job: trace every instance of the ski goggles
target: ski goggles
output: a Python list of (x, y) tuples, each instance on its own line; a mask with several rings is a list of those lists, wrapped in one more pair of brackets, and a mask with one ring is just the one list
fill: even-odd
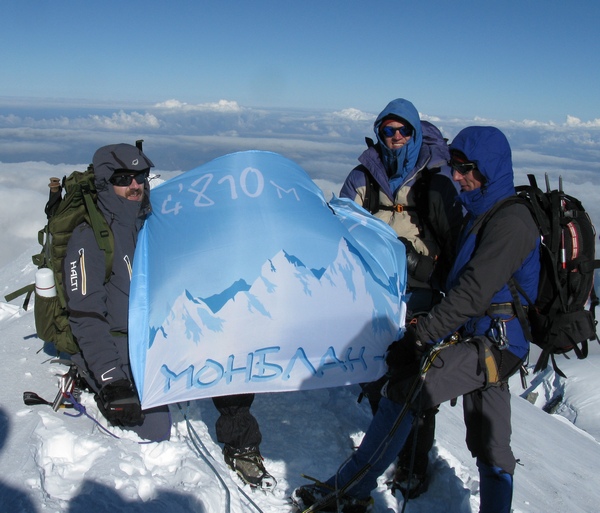
[(143, 184), (145, 179), (147, 179), (149, 175), (149, 168), (141, 172), (135, 173), (119, 171), (116, 172), (110, 177), (109, 182), (114, 185), (123, 187), (130, 186), (134, 179), (138, 184)]
[(452, 157), (450, 161), (450, 165), (453, 170), (457, 171), (460, 175), (464, 176), (476, 169), (477, 169), (476, 163), (472, 162), (467, 162), (461, 161), (453, 157)]
[(406, 138), (412, 135), (412, 129), (410, 126), (406, 126), (394, 127), (387, 125), (381, 129), (382, 134), (386, 137), (393, 137), (398, 130), (402, 136)]

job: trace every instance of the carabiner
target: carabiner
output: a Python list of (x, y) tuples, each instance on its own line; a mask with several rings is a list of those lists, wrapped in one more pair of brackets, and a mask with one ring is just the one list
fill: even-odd
[(506, 326), (504, 321), (497, 317), (492, 319), (492, 323), (490, 327), (489, 336), (490, 338), (495, 344), (499, 350), (505, 350), (508, 346), (508, 338), (506, 332)]

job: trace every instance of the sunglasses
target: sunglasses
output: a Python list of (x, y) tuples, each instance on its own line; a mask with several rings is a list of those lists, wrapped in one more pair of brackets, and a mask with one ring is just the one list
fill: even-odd
[(118, 173), (113, 174), (109, 180), (110, 183), (116, 186), (120, 186), (122, 187), (126, 186), (130, 186), (134, 179), (138, 184), (143, 184), (144, 180), (149, 177), (149, 170), (145, 170), (138, 173), (132, 173), (128, 174)]
[(472, 162), (461, 162), (451, 157), (450, 164), (451, 168), (456, 171), (460, 174), (464, 176), (476, 169), (477, 169), (476, 163)]
[(407, 126), (393, 127), (388, 125), (382, 128), (382, 132), (385, 137), (393, 137), (398, 130), (402, 136), (406, 138), (412, 135), (412, 128)]

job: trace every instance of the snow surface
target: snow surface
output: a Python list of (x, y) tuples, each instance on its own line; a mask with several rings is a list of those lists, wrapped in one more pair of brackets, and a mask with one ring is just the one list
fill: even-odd
[[(87, 417), (70, 417), (45, 405), (25, 406), (22, 399), (23, 391), (33, 391), (51, 401), (57, 393), (58, 377), (67, 367), (51, 362), (35, 335), (33, 312), (19, 309), (21, 298), (9, 304), (0, 301), (2, 399), (0, 403), (0, 512), (203, 512), (253, 512), (277, 513), (289, 510), (286, 499), (295, 487), (307, 482), (302, 473), (323, 479), (333, 473), (359, 442), (371, 418), (366, 401), (357, 405), (358, 386), (300, 392), (258, 394), (252, 409), (263, 431), (262, 452), (268, 469), (279, 482), (272, 495), (239, 487), (239, 479), (225, 467), (214, 429), (217, 413), (210, 399), (195, 401), (189, 407), (172, 405), (173, 426), (171, 442), (141, 444), (130, 432), (109, 428), (118, 438), (113, 438)], [(587, 361), (558, 359), (562, 370), (569, 376), (565, 381), (549, 371), (529, 379), (529, 388), (524, 391), (518, 378), (511, 382), (513, 397), (513, 449), (519, 461), (515, 477), (514, 513), (554, 512), (587, 513), (600, 510), (600, 347), (594, 343)], [(479, 511), (479, 479), (475, 463), (465, 446), (461, 402), (455, 407), (443, 405), (437, 419), (436, 443), (430, 456), (433, 476), (428, 493), (407, 503), (406, 513), (442, 512), (463, 513)], [(29, 256), (37, 251), (36, 246), (0, 270), (2, 296), (32, 282), (35, 270)], [(375, 494), (375, 512), (399, 512), (403, 504), (387, 490), (384, 475)], [(88, 412), (106, 427), (90, 395), (84, 393), (81, 400)], [(200, 457), (189, 434), (183, 412), (199, 437), (204, 458)], [(552, 415), (541, 410), (559, 394), (563, 397)]]

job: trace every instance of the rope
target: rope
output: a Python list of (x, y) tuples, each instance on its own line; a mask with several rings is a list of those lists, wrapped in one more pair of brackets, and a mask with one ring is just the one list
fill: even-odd
[[(230, 491), (226, 483), (217, 470), (205, 454), (207, 454), (213, 459), (213, 457), (204, 444), (201, 438), (190, 422), (188, 412), (191, 403), (187, 402), (187, 406), (185, 412), (179, 403), (176, 403), (183, 416), (185, 421), (190, 439), (199, 456), (209, 467), (217, 477), (225, 491), (226, 495), (226, 512), (229, 513), (231, 505), (231, 496)], [(238, 484), (236, 486), (238, 490), (246, 499), (253, 508), (259, 513), (264, 513), (260, 508)]]
[[(77, 400), (70, 391), (67, 391), (62, 394), (73, 406), (73, 408), (79, 413), (73, 414), (67, 412), (63, 412), (64, 414), (74, 418), (80, 417), (84, 415), (91, 420), (103, 431), (107, 434), (116, 439), (123, 439), (118, 436), (105, 427), (95, 418), (88, 413), (84, 405)], [(167, 433), (160, 438), (155, 440), (150, 440), (135, 442), (139, 445), (143, 445), (153, 443), (157, 443), (166, 440), (170, 433), (172, 421), (170, 411), (169, 414), (169, 429)]]
[(226, 505), (225, 512), (229, 513), (231, 509), (231, 496), (230, 491), (225, 482), (217, 470), (205, 455), (203, 450), (210, 455), (209, 451), (205, 447), (201, 439), (191, 424), (188, 415), (190, 403), (188, 401), (185, 413), (179, 402), (177, 405), (184, 418), (190, 439), (200, 458), (206, 463), (216, 476), (225, 491), (226, 498), (225, 499)]
[(97, 420), (93, 417), (87, 413), (85, 406), (78, 402), (71, 392), (66, 392), (62, 395), (73, 405), (73, 408), (79, 413), (75, 414), (71, 414), (65, 411), (64, 414), (74, 418), (84, 415), (94, 422), (99, 428), (109, 435), (114, 438), (119, 439), (119, 437), (110, 431), (106, 428)]
[(408, 481), (409, 487), (403, 501), (403, 505), (401, 513), (404, 513), (410, 498), (410, 487), (412, 478), (413, 478), (416, 455), (418, 439), (418, 421), (419, 417), (422, 413), (422, 397), (419, 395), (418, 407), (416, 411), (413, 427), (412, 429), (413, 433), (413, 437), (411, 450), (409, 467), (408, 472)]
[(345, 485), (338, 487), (337, 480), (337, 475), (342, 467), (351, 457), (344, 461), (336, 473), (336, 483), (333, 491), (314, 503), (309, 508), (305, 509), (303, 513), (311, 513), (317, 511), (322, 507), (330, 504), (335, 500), (337, 504), (339, 498), (341, 497), (367, 474), (371, 467), (381, 458), (411, 406), (418, 396), (423, 386), (424, 380), (428, 371), (441, 350), (456, 343), (457, 339), (452, 338), (447, 342), (443, 342), (432, 347), (428, 353), (423, 356), (421, 369), (412, 383), (407, 396), (409, 398), (399, 413), (390, 430), (375, 450), (373, 455), (378, 454), (376, 458), (371, 457), (363, 467), (352, 476)]

